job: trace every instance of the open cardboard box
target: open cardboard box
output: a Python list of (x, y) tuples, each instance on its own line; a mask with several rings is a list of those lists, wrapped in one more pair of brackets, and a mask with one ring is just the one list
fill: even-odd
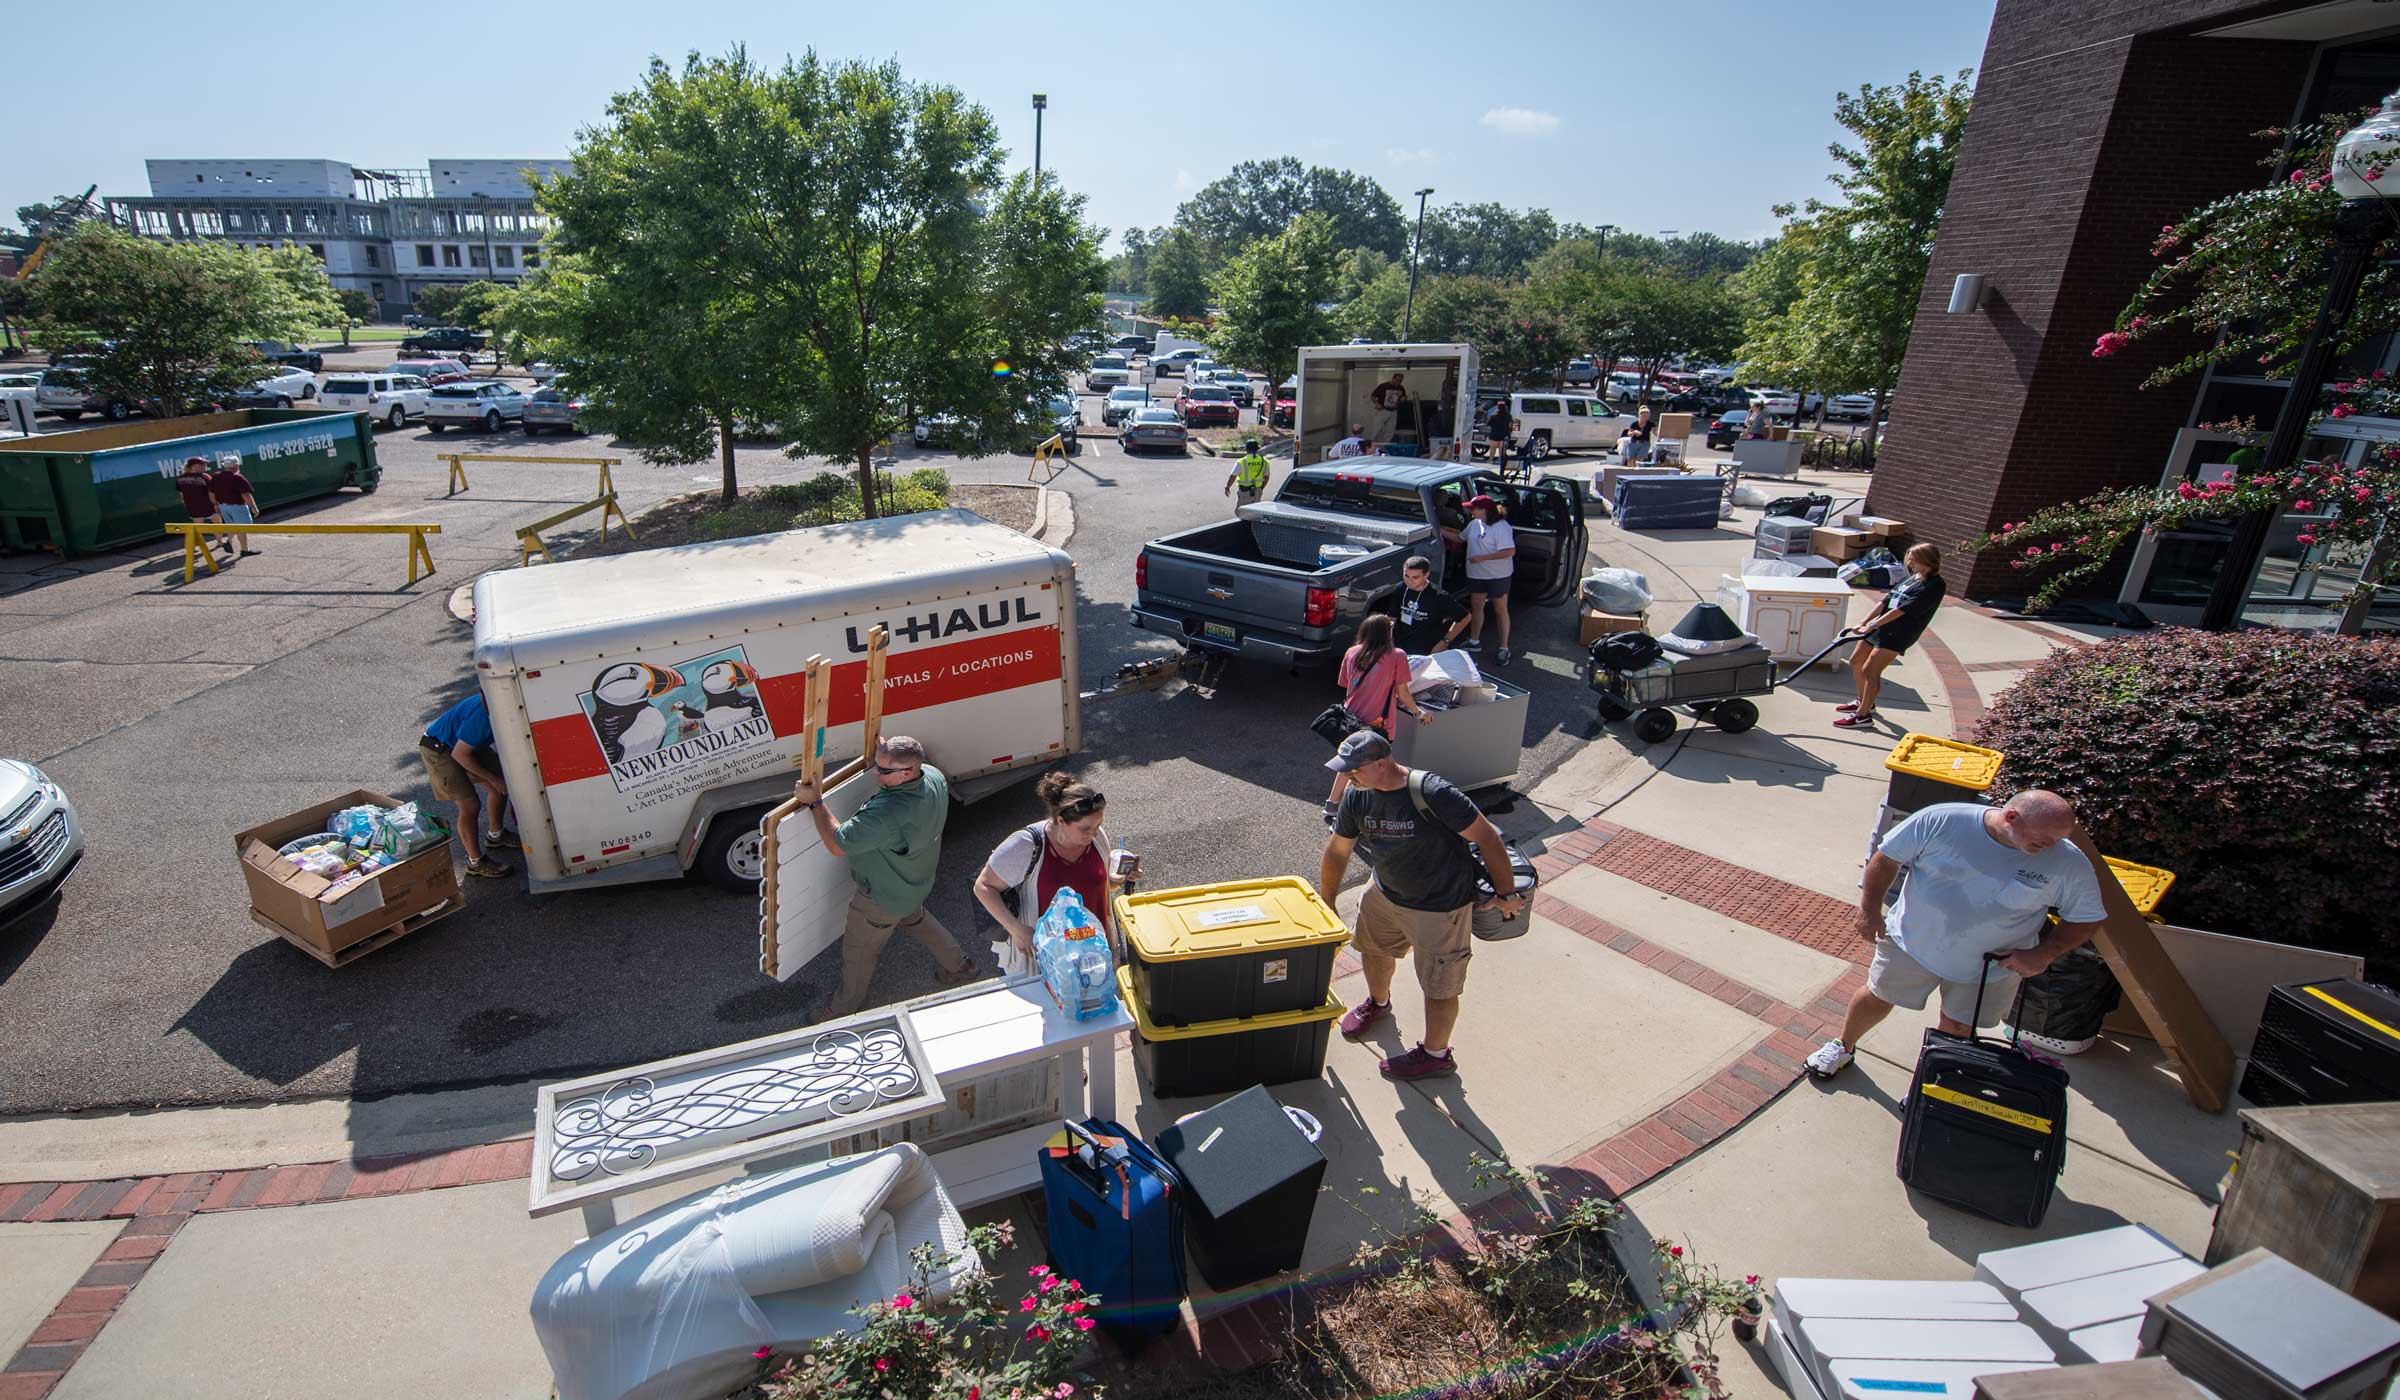
[(1587, 648), (1602, 636), (1643, 630), (1646, 624), (1646, 614), (1622, 615), (1605, 612), (1585, 604), (1580, 606), (1579, 633), (1579, 646)]
[(237, 833), (234, 839), (256, 917), (330, 955), (403, 920), (459, 898), (449, 841), (364, 877), (327, 898), (334, 882), (302, 869), (278, 853), (283, 843), (323, 831), (332, 814), (350, 807), (372, 804), (390, 809), (401, 805), (396, 798), (365, 790), (355, 791)]

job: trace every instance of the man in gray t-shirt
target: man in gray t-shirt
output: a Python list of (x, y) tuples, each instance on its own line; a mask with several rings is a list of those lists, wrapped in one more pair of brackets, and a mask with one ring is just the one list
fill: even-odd
[[(1829, 1041), (1807, 1059), (1808, 1071), (1823, 1079), (1847, 1067), (1862, 1036), (1898, 1006), (1920, 1009), (1939, 992), (1938, 1027), (1951, 1035), (1972, 1035), (1969, 1022), (1991, 1025), (2008, 1013), (2020, 978), (2037, 974), (2096, 933), (2106, 913), (2096, 874), (2086, 856), (2067, 838), (2076, 823), (2070, 804), (2054, 793), (2030, 789), (1999, 808), (1970, 803), (1937, 804), (1917, 811), (1887, 834), (1864, 872), (1856, 931), (1876, 949), (1865, 985), (1850, 999), (1841, 1039)], [(1909, 876), (1887, 926), (1883, 900), (1903, 868)], [(2008, 954), (1987, 966), (1985, 954)], [(2047, 924), (2054, 909), (2060, 922)]]

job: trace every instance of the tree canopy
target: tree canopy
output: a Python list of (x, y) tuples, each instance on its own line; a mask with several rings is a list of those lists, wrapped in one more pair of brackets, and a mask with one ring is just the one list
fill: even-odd
[(1193, 236), (1211, 267), (1218, 266), (1254, 240), (1280, 235), (1300, 215), (1316, 212), (1327, 219), (1332, 245), (1339, 250), (1365, 246), (1394, 258), (1405, 254), (1406, 228), (1399, 203), (1372, 178), (1341, 170), (1303, 165), (1295, 157), (1285, 156), (1271, 160), (1243, 162), (1196, 192), (1177, 210), (1176, 225)]
[(1148, 246), (1147, 269), (1148, 311), (1162, 318), (1196, 318), (1206, 314), (1208, 303), (1207, 268), (1198, 242), (1186, 229), (1172, 227)]
[(214, 401), (260, 379), (260, 360), (245, 340), (300, 338), (339, 319), (339, 307), (322, 263), (304, 248), (290, 245), (258, 250), (227, 243), (167, 243), (148, 240), (97, 221), (85, 221), (60, 234), (30, 286), (35, 318), (53, 327), (72, 328), (104, 344), (84, 373), (100, 395), (177, 414)]
[(1334, 318), (1320, 306), (1331, 297), (1339, 271), (1332, 222), (1322, 214), (1309, 213), (1296, 218), (1284, 232), (1252, 242), (1219, 273), (1213, 285), (1222, 312), (1208, 340), (1218, 358), (1238, 368), (1264, 374), (1272, 383), (1295, 371), (1299, 347), (1328, 342), (1334, 333)]

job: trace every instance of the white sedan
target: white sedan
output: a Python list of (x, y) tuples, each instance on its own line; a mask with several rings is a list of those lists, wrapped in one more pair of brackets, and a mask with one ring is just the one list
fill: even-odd
[(298, 366), (268, 366), (271, 371), (252, 383), (242, 398), (273, 400), (282, 406), (312, 400), (317, 396), (318, 390), (314, 375)]
[(437, 434), (447, 427), (479, 427), (486, 433), (497, 433), (504, 422), (521, 421), (528, 401), (525, 393), (507, 384), (487, 379), (438, 385), (429, 392), (423, 417), (429, 431)]

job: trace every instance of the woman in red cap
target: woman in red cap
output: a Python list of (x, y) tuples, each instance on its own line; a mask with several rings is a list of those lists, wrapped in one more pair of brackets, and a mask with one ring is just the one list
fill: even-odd
[(1496, 620), (1498, 632), (1497, 666), (1507, 666), (1513, 658), (1510, 648), (1509, 590), (1513, 581), (1515, 547), (1512, 527), (1505, 521), (1501, 507), (1489, 495), (1478, 495), (1467, 502), (1470, 516), (1464, 531), (1465, 563), (1470, 610), (1469, 634), (1465, 650), (1479, 651), (1487, 601)]

